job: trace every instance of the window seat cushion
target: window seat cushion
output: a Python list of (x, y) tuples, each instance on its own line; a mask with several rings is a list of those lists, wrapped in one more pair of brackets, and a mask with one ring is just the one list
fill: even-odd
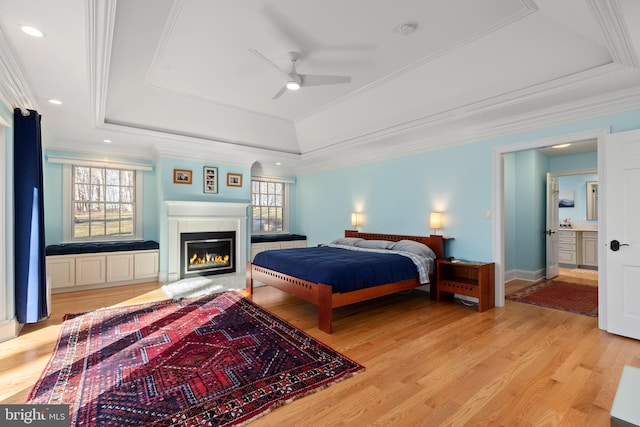
[(52, 245), (46, 246), (46, 256), (59, 255), (82, 254), (91, 253), (112, 252), (129, 251), (150, 250), (159, 249), (159, 243), (155, 241), (119, 241), (117, 242), (97, 242), (75, 243)]
[(308, 238), (304, 235), (294, 234), (273, 234), (269, 235), (251, 235), (251, 243), (275, 242), (284, 241), (288, 241), (305, 240)]

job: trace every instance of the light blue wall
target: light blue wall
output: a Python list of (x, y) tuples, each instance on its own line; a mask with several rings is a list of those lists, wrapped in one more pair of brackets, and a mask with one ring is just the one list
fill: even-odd
[[(510, 175), (505, 177), (504, 214), (509, 220), (505, 220), (504, 237), (505, 271), (514, 270), (536, 271), (544, 266), (546, 255), (545, 240), (543, 232), (546, 227), (546, 174), (549, 168), (549, 161), (548, 157), (534, 150), (526, 150), (505, 155), (504, 160), (505, 170), (510, 170)], [(512, 180), (508, 184), (507, 179)]]
[(426, 152), (379, 162), (299, 177), (298, 196), (298, 216), (299, 222), (311, 245), (329, 241), (343, 235), (345, 229), (351, 228), (350, 215), (352, 211), (361, 211), (363, 215), (362, 231), (425, 235), (433, 232), (429, 227), (429, 211), (443, 211), (443, 228), (438, 233), (456, 238), (447, 244), (447, 252), (461, 258), (491, 260), (491, 248), (473, 243), (491, 240), (491, 221), (484, 216), (491, 210), (491, 152), (487, 143), (479, 143), (439, 150)]
[[(307, 235), (310, 245), (329, 241), (344, 234), (344, 229), (350, 228), (350, 213), (358, 209), (364, 213), (363, 231), (429, 235), (428, 214), (432, 209), (444, 212), (444, 227), (441, 233), (455, 238), (448, 246), (448, 255), (483, 261), (492, 261), (492, 221), (486, 218), (486, 212), (492, 209), (493, 186), (492, 179), (493, 163), (492, 156), (493, 148), (545, 138), (607, 127), (616, 132), (640, 128), (640, 110), (588, 120), (437, 150), (341, 169), (299, 176), (297, 214), (301, 232)], [(520, 219), (517, 213), (510, 227), (522, 228), (523, 235), (542, 235), (541, 218), (531, 222)], [(531, 188), (531, 194), (539, 193), (544, 184), (542, 179), (543, 171), (552, 167), (539, 158), (531, 173), (536, 180), (536, 188)], [(542, 202), (531, 208), (542, 218)], [(536, 244), (534, 260), (540, 262), (540, 248)], [(516, 244), (529, 245), (527, 241), (517, 238)]]
[(591, 152), (589, 153), (584, 153), (572, 155), (552, 157), (549, 164), (550, 168), (549, 172), (565, 172), (574, 170), (595, 169), (598, 167), (597, 160), (597, 152)]

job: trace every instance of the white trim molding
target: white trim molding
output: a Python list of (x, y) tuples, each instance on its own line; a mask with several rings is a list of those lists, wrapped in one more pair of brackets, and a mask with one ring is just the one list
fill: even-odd
[(133, 169), (143, 171), (153, 171), (153, 165), (145, 163), (126, 162), (110, 160), (95, 160), (83, 158), (66, 157), (54, 155), (47, 155), (47, 159), (49, 163), (64, 164), (68, 165), (85, 166), (101, 167), (119, 169)]

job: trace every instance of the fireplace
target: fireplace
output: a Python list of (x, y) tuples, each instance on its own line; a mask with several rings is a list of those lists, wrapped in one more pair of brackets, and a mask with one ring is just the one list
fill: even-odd
[(193, 277), (236, 272), (235, 252), (236, 231), (217, 231), (215, 232), (198, 232), (180, 233), (180, 258), (181, 262), (180, 275), (181, 279)]
[(180, 235), (184, 233), (218, 232), (235, 231), (235, 247), (234, 258), (235, 272), (244, 273), (247, 260), (248, 232), (248, 215), (250, 204), (246, 203), (228, 202), (174, 201), (166, 201), (168, 224), (166, 239), (166, 271), (163, 271), (163, 264), (160, 263), (161, 268), (159, 280), (163, 282), (179, 281), (182, 275), (181, 260), (182, 245)]

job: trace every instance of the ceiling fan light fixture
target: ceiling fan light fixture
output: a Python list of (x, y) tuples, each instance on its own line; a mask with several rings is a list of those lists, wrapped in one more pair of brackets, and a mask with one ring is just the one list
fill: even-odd
[(300, 83), (296, 82), (298, 81), (291, 80), (293, 81), (288, 81), (286, 85), (287, 89), (291, 90), (295, 90), (293, 91), (300, 89)]

